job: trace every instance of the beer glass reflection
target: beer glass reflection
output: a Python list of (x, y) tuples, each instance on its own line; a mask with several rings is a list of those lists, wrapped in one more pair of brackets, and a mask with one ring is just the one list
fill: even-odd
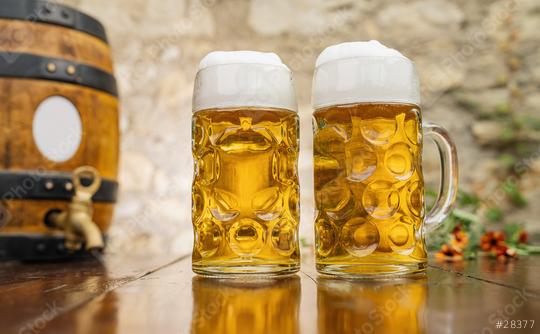
[(296, 276), (264, 280), (236, 280), (201, 277), (193, 277), (193, 312), (191, 332), (195, 334), (226, 333), (248, 334), (257, 333), (299, 333), (298, 317), (300, 300), (300, 279)]
[(319, 334), (339, 333), (344, 334), (355, 333), (425, 333), (424, 312), (426, 306), (427, 286), (427, 279), (393, 281), (385, 283), (359, 282), (322, 278), (319, 282), (317, 290), (318, 318)]

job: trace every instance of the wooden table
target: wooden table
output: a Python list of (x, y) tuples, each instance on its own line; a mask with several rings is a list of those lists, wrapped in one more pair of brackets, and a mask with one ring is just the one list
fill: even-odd
[[(330, 279), (317, 276), (310, 256), (304, 256), (302, 270), (299, 274), (284, 279), (265, 280), (200, 278), (191, 273), (189, 257), (172, 255), (146, 258), (124, 258), (110, 254), (103, 263), (93, 261), (38, 264), (0, 263), (0, 333), (226, 333), (425, 333), (540, 333), (540, 257), (522, 258), (505, 265), (491, 259), (451, 264), (432, 262), (425, 278), (373, 282)], [(496, 329), (496, 321), (506, 319), (511, 327), (511, 320), (525, 320), (537, 322), (532, 329)]]

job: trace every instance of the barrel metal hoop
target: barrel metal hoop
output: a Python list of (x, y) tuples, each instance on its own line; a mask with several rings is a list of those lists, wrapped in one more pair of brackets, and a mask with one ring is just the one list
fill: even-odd
[(7, 19), (22, 20), (30, 22), (36, 22), (57, 25), (83, 32), (94, 36), (107, 43), (107, 39), (105, 30), (103, 26), (98, 20), (71, 7), (59, 4), (55, 1), (33, 0), (2, 0), (0, 3), (0, 18)]
[[(70, 201), (74, 193), (71, 173), (43, 171), (0, 171), (0, 200), (55, 200)], [(117, 199), (118, 187), (118, 182), (108, 179), (103, 179), (100, 187), (91, 200), (95, 202), (115, 203)], [(82, 179), (82, 182), (89, 182), (89, 180)]]
[(10, 52), (0, 52), (0, 77), (26, 78), (47, 80), (65, 82), (85, 86), (106, 92), (114, 96), (118, 96), (116, 81), (113, 75), (95, 67), (59, 58), (46, 57), (34, 54)]
[[(28, 261), (46, 261), (67, 259), (80, 258), (91, 258), (90, 253), (86, 252), (83, 246), (79, 251), (71, 251), (65, 248), (65, 237), (58, 235), (54, 235), (22, 233), (14, 234), (8, 233), (0, 234), (0, 261), (9, 261), (13, 260)], [(103, 240), (107, 240), (106, 234)]]

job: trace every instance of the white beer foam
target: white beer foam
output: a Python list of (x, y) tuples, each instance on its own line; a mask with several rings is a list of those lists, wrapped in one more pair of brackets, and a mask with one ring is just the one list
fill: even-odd
[(209, 53), (200, 61), (199, 70), (212, 66), (230, 64), (253, 64), (270, 65), (281, 66), (288, 69), (288, 68), (277, 54), (269, 52), (245, 51), (215, 51)]
[(399, 57), (406, 58), (403, 54), (396, 50), (388, 47), (375, 40), (371, 40), (366, 42), (348, 42), (335, 45), (326, 48), (318, 57), (316, 63), (316, 67), (329, 62), (342, 59), (367, 56), (376, 57), (376, 56), (383, 57)]
[(202, 110), (219, 108), (258, 107), (276, 108), (297, 111), (297, 105), (292, 74), (288, 67), (283, 63), (278, 54), (252, 51), (215, 51), (208, 54), (201, 60), (195, 80), (192, 108), (193, 112)]
[(336, 105), (354, 103), (407, 103), (420, 105), (420, 96), (418, 78), (414, 63), (397, 50), (387, 47), (375, 40), (366, 42), (351, 42), (334, 45), (326, 48), (317, 58), (313, 84), (312, 102), (315, 109)]

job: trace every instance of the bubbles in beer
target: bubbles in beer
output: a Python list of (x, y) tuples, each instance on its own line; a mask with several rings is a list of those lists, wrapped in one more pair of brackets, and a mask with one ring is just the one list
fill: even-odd
[(277, 252), (284, 256), (288, 256), (294, 252), (296, 246), (297, 238), (297, 234), (296, 227), (292, 224), (288, 220), (284, 219), (275, 224), (272, 230), (271, 239), (273, 245)]
[(362, 257), (368, 255), (374, 252), (378, 245), (380, 238), (378, 228), (371, 222), (364, 218), (358, 217), (350, 220), (344, 225), (341, 233), (342, 245), (352, 256)]
[(198, 160), (197, 165), (198, 167), (196, 172), (200, 176), (201, 184), (209, 184), (215, 181), (219, 176), (219, 159), (213, 150), (208, 150), (202, 154), (201, 158)]
[(280, 191), (279, 187), (269, 187), (254, 194), (252, 201), (252, 207), (257, 217), (265, 221), (269, 221), (273, 220), (277, 218), (281, 215), (282, 211), (282, 195)]
[(425, 261), (426, 254), (421, 237), (421, 226), (424, 213), (423, 202), (423, 183), (419, 161), (421, 152), (421, 136), (419, 111), (413, 105), (389, 104), (352, 104), (317, 110), (314, 114), (314, 140), (315, 188), (318, 217), (315, 224), (316, 236), (316, 253), (318, 267), (335, 265), (341, 268), (349, 263), (359, 272), (367, 265), (366, 272), (372, 272), (377, 264), (414, 263)]
[(407, 203), (406, 210), (407, 208), (409, 212), (417, 217), (423, 217), (424, 213), (423, 198), (423, 189), (422, 185), (420, 181), (412, 181), (403, 187), (403, 189)]
[(390, 246), (394, 252), (404, 255), (409, 255), (413, 252), (417, 242), (417, 237), (418, 237), (416, 232), (417, 228), (415, 225), (413, 220), (408, 217), (404, 216), (398, 221), (394, 224), (390, 231), (389, 236), (390, 242)]
[(335, 219), (342, 219), (351, 214), (354, 207), (354, 199), (348, 187), (343, 180), (336, 179), (331, 181), (324, 185), (322, 189), (316, 192), (316, 199), (320, 206), (325, 208), (326, 214)]
[(376, 117), (372, 119), (367, 119), (359, 117), (353, 117), (353, 126), (356, 125), (355, 123), (359, 124), (360, 131), (364, 138), (369, 142), (376, 145), (384, 145), (388, 143), (394, 135), (396, 131), (397, 127), (396, 120), (388, 118)]
[(193, 187), (193, 221), (196, 239), (193, 255), (193, 266), (196, 271), (204, 272), (205, 268), (227, 268), (233, 266), (255, 268), (259, 266), (294, 267), (298, 265), (299, 249), (297, 233), (299, 218), (299, 187), (296, 162), (298, 155), (298, 116), (294, 112), (277, 109), (245, 109), (238, 109), (198, 111), (194, 114), (193, 129), (193, 153), (196, 166)]
[(345, 149), (344, 144), (347, 139), (347, 134), (343, 127), (337, 126), (327, 126), (318, 130), (316, 134), (317, 140), (313, 143), (318, 152), (322, 153), (323, 155), (331, 157), (340, 161), (344, 161)]
[(354, 182), (359, 182), (364, 180), (371, 176), (376, 169), (377, 165), (377, 155), (369, 146), (359, 143), (353, 142), (349, 142), (345, 144), (346, 150), (347, 179)]
[(331, 253), (336, 245), (336, 232), (332, 224), (329, 220), (322, 219), (318, 219), (315, 224), (316, 249), (319, 256), (326, 256)]
[(391, 182), (380, 180), (375, 180), (367, 185), (362, 196), (362, 204), (367, 213), (374, 218), (381, 219), (391, 218), (397, 211), (399, 206), (399, 195), (397, 190)]
[(385, 154), (385, 165), (387, 169), (396, 179), (401, 180), (408, 180), (414, 171), (414, 158), (413, 153), (410, 146), (405, 143), (396, 143), (388, 148)]
[(257, 222), (247, 217), (236, 222), (230, 227), (228, 236), (229, 240), (229, 245), (233, 252), (240, 256), (249, 257), (257, 255), (263, 249), (266, 238), (265, 232), (262, 226)]
[(222, 238), (220, 229), (218, 225), (213, 221), (208, 219), (209, 220), (203, 220), (197, 227), (195, 235), (195, 247), (199, 253), (203, 258), (207, 258), (212, 256), (218, 251)]
[(210, 206), (210, 210), (212, 214), (217, 220), (222, 221), (228, 221), (232, 220), (238, 216), (239, 212), (236, 208), (238, 207), (238, 203), (235, 197), (235, 195), (227, 191), (215, 187), (213, 195), (213, 201), (211, 202), (216, 203)]

